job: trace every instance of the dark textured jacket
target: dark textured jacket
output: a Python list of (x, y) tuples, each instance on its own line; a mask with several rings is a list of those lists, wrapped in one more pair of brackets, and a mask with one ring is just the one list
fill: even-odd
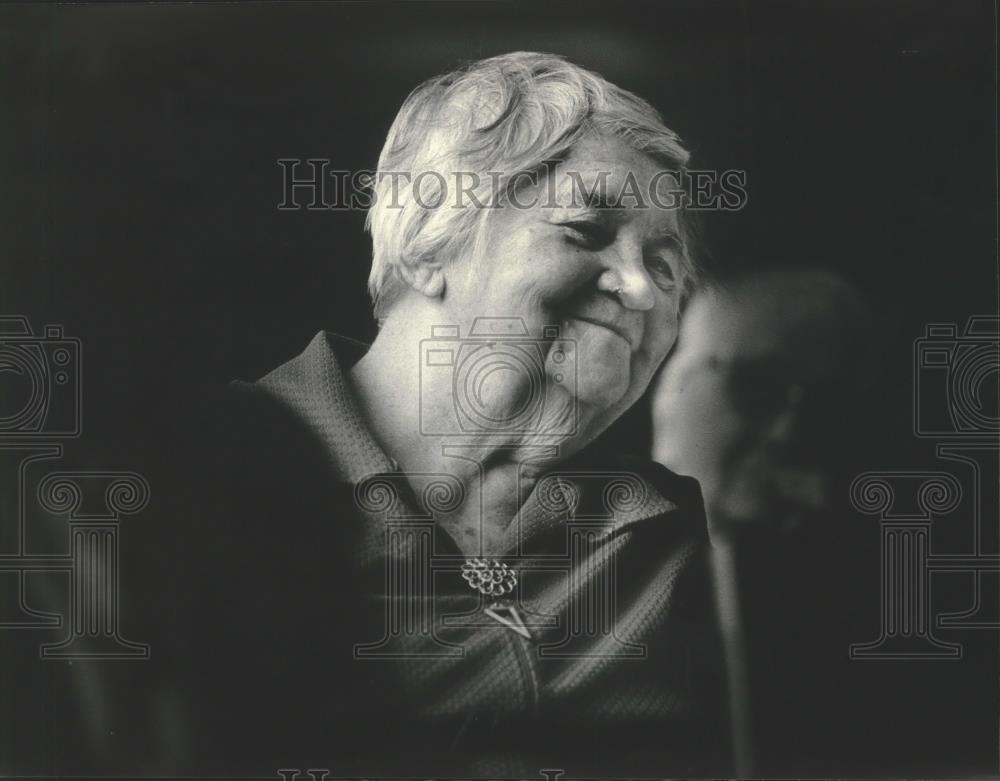
[[(194, 767), (223, 771), (273, 772), (279, 767), (322, 767), (335, 774), (536, 776), (540, 768), (560, 768), (577, 775), (722, 773), (726, 730), (719, 709), (722, 676), (704, 562), (707, 538), (698, 485), (657, 466), (586, 450), (543, 478), (508, 529), (507, 562), (520, 581), (501, 601), (479, 595), (460, 574), (465, 558), (433, 517), (454, 507), (459, 490), (446, 475), (402, 475), (370, 435), (343, 374), (364, 347), (321, 332), (300, 355), (255, 383), (237, 383), (225, 426), (214, 429), (206, 479), (216, 500), (198, 509), (198, 550), (189, 555), (185, 613), (198, 616), (197, 627), (169, 650), (194, 685), (185, 692), (187, 719), (193, 725)], [(483, 613), (489, 606), (516, 608), (529, 638)]]

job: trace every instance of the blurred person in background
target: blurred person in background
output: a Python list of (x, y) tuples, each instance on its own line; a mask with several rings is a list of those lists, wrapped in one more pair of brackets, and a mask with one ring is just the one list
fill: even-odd
[(717, 607), (725, 640), (733, 736), (737, 774), (816, 772), (837, 759), (820, 756), (822, 741), (837, 741), (844, 733), (835, 723), (836, 692), (822, 689), (835, 667), (827, 655), (839, 649), (846, 655), (846, 641), (831, 637), (839, 606), (830, 604), (841, 541), (830, 522), (838, 465), (850, 445), (851, 418), (857, 414), (859, 371), (864, 361), (867, 311), (859, 294), (844, 278), (823, 269), (768, 269), (732, 276), (696, 293), (684, 315), (678, 345), (652, 391), (653, 457), (676, 473), (696, 477), (702, 489), (711, 540)]

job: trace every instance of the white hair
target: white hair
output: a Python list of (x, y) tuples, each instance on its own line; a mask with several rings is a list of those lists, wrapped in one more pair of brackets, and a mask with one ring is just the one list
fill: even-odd
[[(480, 203), (501, 205), (524, 174), (565, 156), (577, 141), (592, 131), (615, 135), (636, 149), (681, 171), (690, 157), (676, 134), (665, 126), (659, 113), (644, 100), (597, 75), (550, 53), (515, 52), (478, 61), (423, 83), (407, 97), (392, 124), (380, 156), (366, 226), (373, 238), (373, 260), (368, 285), (376, 317), (381, 320), (405, 287), (397, 268), (432, 258), (444, 264), (472, 246), (490, 209), (471, 208), (473, 196)], [(475, 174), (468, 208), (432, 208), (444, 201), (442, 189), (460, 171)], [(420, 189), (400, 185), (401, 171), (420, 181)]]

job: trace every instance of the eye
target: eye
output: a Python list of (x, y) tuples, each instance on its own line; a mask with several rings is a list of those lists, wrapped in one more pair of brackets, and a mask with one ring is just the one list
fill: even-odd
[(575, 220), (560, 224), (567, 229), (568, 239), (574, 244), (590, 249), (596, 249), (610, 244), (613, 239), (613, 235), (610, 229), (598, 222), (586, 220)]
[(646, 260), (646, 266), (654, 282), (661, 290), (668, 291), (672, 290), (676, 287), (677, 281), (674, 266), (669, 259), (661, 256), (652, 256)]

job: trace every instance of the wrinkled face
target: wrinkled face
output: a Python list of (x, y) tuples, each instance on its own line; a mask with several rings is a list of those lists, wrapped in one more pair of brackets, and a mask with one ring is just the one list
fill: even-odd
[[(647, 193), (665, 179), (655, 175), (665, 167), (615, 138), (593, 136), (581, 142), (551, 173), (517, 191), (517, 204), (498, 209), (487, 220), (479, 251), (446, 266), (444, 308), (467, 327), (475, 317), (511, 317), (523, 320), (531, 337), (542, 338), (545, 326), (558, 325), (559, 338), (544, 341), (542, 348), (553, 416), (568, 404), (576, 406), (581, 433), (594, 437), (639, 398), (676, 339), (683, 253), (676, 212), (667, 198), (651, 199)], [(481, 391), (499, 404), (519, 404), (525, 391), (512, 372), (497, 372)], [(566, 382), (566, 352), (576, 373), (575, 383)], [(604, 192), (609, 199), (586, 196)], [(627, 193), (641, 192), (641, 200)], [(615, 205), (615, 196), (626, 195)]]

